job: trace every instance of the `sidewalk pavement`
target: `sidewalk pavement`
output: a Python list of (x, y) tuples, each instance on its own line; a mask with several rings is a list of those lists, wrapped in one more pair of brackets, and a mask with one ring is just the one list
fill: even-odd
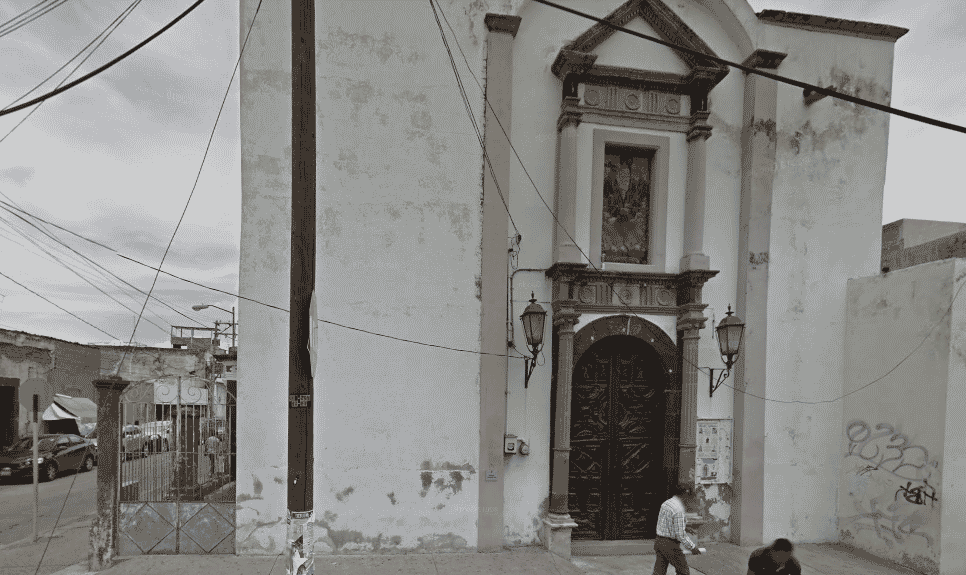
[[(316, 574), (349, 575), (386, 575), (390, 574), (465, 575), (651, 575), (655, 555), (577, 556), (568, 561), (537, 547), (511, 548), (499, 553), (433, 553), (382, 555), (316, 555)], [(0, 548), (0, 575), (88, 575), (89, 530), (93, 515), (57, 528), (51, 541), (42, 535), (37, 543), (27, 539)], [(114, 566), (98, 573), (106, 575), (195, 575), (286, 575), (285, 556), (193, 555), (149, 555), (119, 558)], [(803, 575), (919, 575), (914, 572), (860, 551), (852, 551), (834, 544), (798, 544), (794, 553), (801, 563)], [(744, 575), (747, 571), (747, 561), (754, 547), (741, 547), (726, 543), (708, 543), (706, 555), (688, 557), (692, 575)], [(673, 566), (668, 568), (668, 575), (674, 574)]]

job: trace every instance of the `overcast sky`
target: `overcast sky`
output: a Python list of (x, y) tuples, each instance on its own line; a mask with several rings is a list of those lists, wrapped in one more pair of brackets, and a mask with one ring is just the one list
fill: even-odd
[[(0, 199), (156, 267), (186, 204), (239, 51), (238, 0), (208, 0), (176, 26), (109, 71), (46, 102), (0, 144)], [(0, 276), (0, 327), (85, 343), (129, 339), (145, 298), (134, 289), (107, 275), (0, 208), (0, 271), (104, 331), (86, 325), (7, 279)], [(952, 0), (924, 3), (917, 0), (751, 0), (753, 10), (778, 9), (896, 25), (911, 29), (896, 45), (892, 106), (958, 124), (966, 124), (966, 4)], [(238, 143), (238, 80), (236, 76), (196, 190), (164, 264), (164, 270), (225, 291), (237, 292), (240, 224), (240, 169)], [(903, 218), (966, 221), (960, 168), (966, 136), (893, 116), (891, 123), (883, 224)], [(70, 0), (12, 33), (0, 26), (0, 108), (12, 103), (80, 51), (131, 4), (131, 0)], [(227, 321), (230, 315), (215, 309), (193, 312), (193, 304), (214, 304), (230, 310), (235, 299), (161, 274), (153, 293), (171, 307), (151, 302), (134, 339), (150, 345), (167, 344), (170, 325), (213, 325), (216, 319)], [(96, 68), (147, 37), (182, 12), (192, 1), (143, 1), (71, 79)], [(153, 282), (154, 272), (48, 225), (49, 232), (145, 293)], [(1, 0), (0, 23), (36, 5), (39, 0)], [(29, 113), (29, 109), (0, 118), (0, 140)], [(29, 97), (48, 91), (79, 63), (79, 58)], [(88, 280), (68, 270), (42, 250), (46, 250)]]

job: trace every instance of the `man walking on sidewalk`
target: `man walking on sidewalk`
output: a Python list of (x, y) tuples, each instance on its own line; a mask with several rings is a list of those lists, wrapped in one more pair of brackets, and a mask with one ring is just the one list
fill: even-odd
[(789, 540), (782, 538), (778, 538), (771, 545), (755, 550), (749, 560), (747, 575), (801, 575), (800, 563), (792, 556), (793, 546)]
[(693, 488), (686, 485), (677, 485), (672, 491), (672, 497), (664, 502), (660, 509), (657, 525), (655, 548), (656, 558), (653, 575), (666, 575), (668, 564), (673, 565), (678, 575), (690, 575), (689, 566), (681, 548), (682, 543), (696, 555), (702, 554), (699, 549), (686, 533), (685, 502), (693, 500), (694, 492)]

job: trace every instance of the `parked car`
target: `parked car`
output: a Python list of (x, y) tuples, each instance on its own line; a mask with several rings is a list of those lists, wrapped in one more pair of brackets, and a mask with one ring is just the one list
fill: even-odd
[(148, 452), (166, 452), (170, 450), (174, 443), (172, 433), (172, 421), (155, 421), (145, 423), (141, 425), (141, 429), (146, 437), (146, 444)]
[(85, 438), (92, 443), (94, 448), (95, 460), (95, 465), (97, 462), (97, 458), (98, 436), (96, 423), (92, 424), (85, 424), (84, 423), (85, 427), (81, 429), (81, 436)]
[[(79, 435), (69, 434), (41, 434), (38, 443), (38, 463), (39, 477), (41, 481), (53, 481), (59, 472), (71, 469), (79, 471), (91, 471), (95, 463), (95, 451), (92, 443)], [(0, 478), (32, 476), (33, 437), (24, 437), (0, 454)]]
[(121, 450), (122, 460), (126, 459), (130, 459), (136, 456), (146, 456), (148, 448), (147, 438), (139, 425), (126, 425), (122, 427), (121, 442)]

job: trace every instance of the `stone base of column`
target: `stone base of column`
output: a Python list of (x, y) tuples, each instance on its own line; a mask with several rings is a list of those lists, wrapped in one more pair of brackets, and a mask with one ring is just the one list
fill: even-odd
[(698, 253), (692, 253), (681, 258), (680, 263), (680, 271), (693, 270), (710, 270), (710, 258), (706, 255)]
[(572, 529), (578, 526), (568, 514), (560, 515), (552, 513), (548, 513), (548, 517), (543, 520), (543, 539), (546, 549), (550, 552), (568, 560), (571, 558), (571, 537)]

